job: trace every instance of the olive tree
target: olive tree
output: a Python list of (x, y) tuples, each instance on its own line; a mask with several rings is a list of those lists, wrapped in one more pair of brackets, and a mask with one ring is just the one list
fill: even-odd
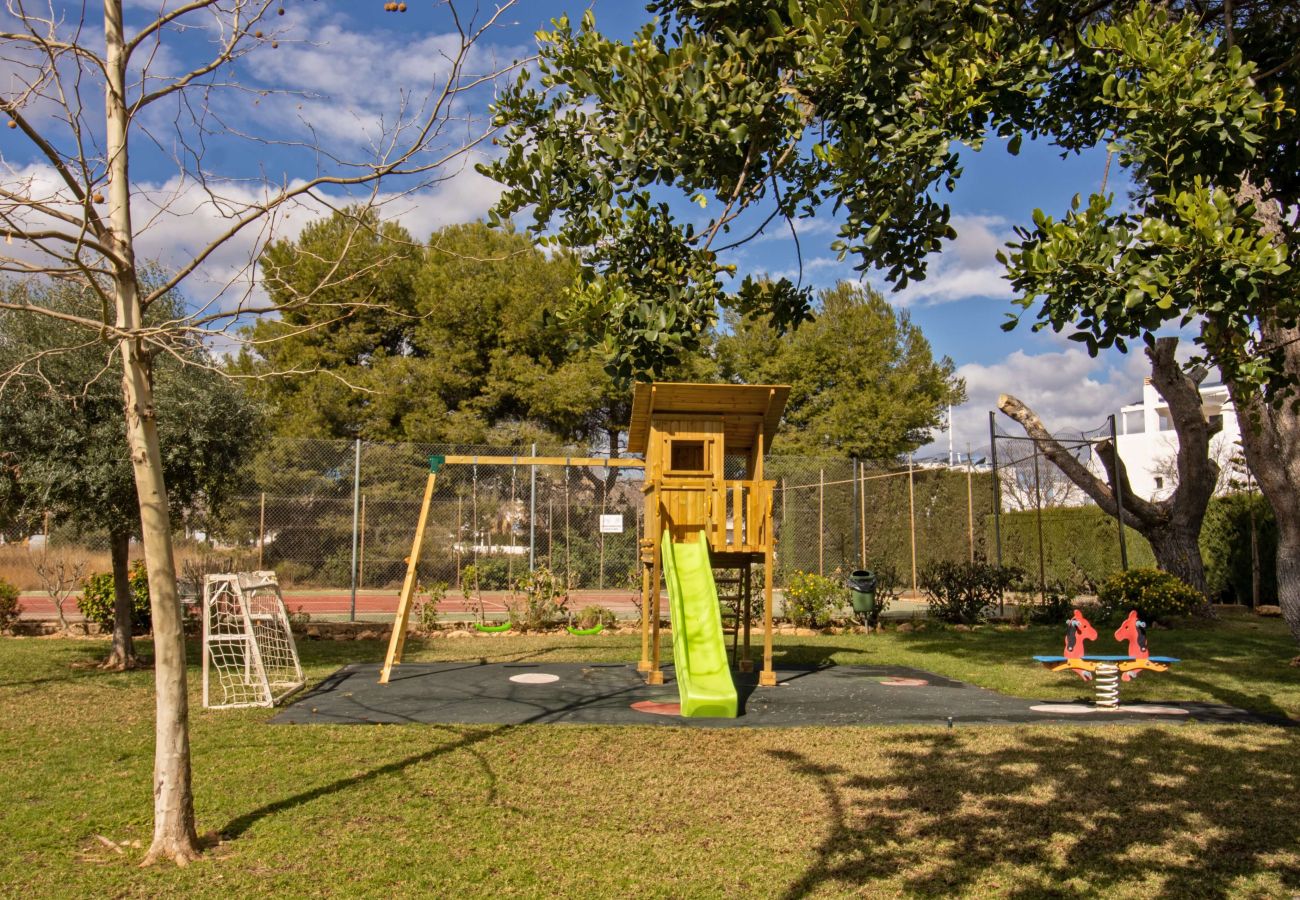
[[(458, 172), (472, 150), (490, 135), (491, 124), (475, 121), (465, 104), (511, 64), (497, 66), (489, 55), (471, 52), (511, 3), (480, 19), (463, 15), (451, 1), (440, 4), (448, 30), (431, 61), (398, 89), (381, 94), (387, 108), (355, 112), (353, 128), (323, 128), (312, 115), (348, 114), (329, 98), (283, 87), (288, 69), (254, 62), (296, 45), (294, 22), (323, 14), (327, 4), (283, 4), (275, 0), (190, 0), (149, 5), (115, 0), (49, 5), (13, 0), (0, 36), (10, 73), (0, 101), (7, 127), (0, 187), (0, 271), (31, 278), (72, 282), (95, 297), (94, 313), (72, 313), (24, 299), (0, 299), (0, 312), (48, 317), (80, 327), (81, 341), (106, 341), (120, 357), (122, 411), (140, 517), (155, 640), (156, 718), (153, 839), (145, 861), (168, 857), (183, 865), (199, 853), (192, 799), (184, 639), (171, 539), (172, 527), (152, 371), (161, 354), (191, 366), (182, 349), (196, 342), (237, 340), (235, 324), (274, 310), (250, 279), (262, 247), (295, 211), (374, 206), (393, 197), (409, 197)], [(154, 284), (141, 283), (142, 252), (151, 231), (176, 228), (206, 214), (217, 224)], [(191, 295), (185, 313), (151, 322), (149, 309), (187, 284)], [(317, 283), (295, 297), (298, 304), (326, 303), (321, 290), (335, 279), (334, 268), (325, 260)], [(246, 128), (229, 120), (232, 108), (273, 107)], [(227, 288), (197, 289), (202, 273), (228, 272)], [(156, 182), (141, 181), (132, 165), (147, 157)], [(365, 233), (366, 220), (356, 218), (357, 233)], [(356, 309), (337, 307), (339, 317)]]

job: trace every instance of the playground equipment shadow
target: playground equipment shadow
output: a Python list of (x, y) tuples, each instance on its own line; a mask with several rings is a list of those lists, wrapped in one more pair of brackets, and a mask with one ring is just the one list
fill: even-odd
[(620, 663), (473, 662), (407, 663), (397, 668), (389, 685), (378, 684), (379, 665), (368, 663), (346, 665), (272, 718), (272, 724), (367, 724), (392, 723), (491, 724), (549, 723), (678, 726), (713, 728), (920, 724), (958, 724), (1168, 722), (1291, 724), (1287, 721), (1224, 705), (1192, 702), (1123, 705), (1115, 711), (1095, 710), (1085, 704), (1042, 703), (1008, 696), (927, 672), (899, 666), (827, 665), (777, 668), (778, 687), (758, 689), (756, 673), (735, 674), (741, 713), (736, 719), (684, 718), (673, 713), (678, 698), (671, 665), (665, 668), (665, 685), (647, 686), (632, 665)]

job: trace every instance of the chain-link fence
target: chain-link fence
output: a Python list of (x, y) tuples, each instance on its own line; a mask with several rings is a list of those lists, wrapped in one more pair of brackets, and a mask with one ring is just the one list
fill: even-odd
[[(476, 457), (525, 458), (538, 452), (567, 459), (584, 455), (576, 449), (367, 443), (311, 440), (276, 440), (262, 445), (242, 476), (240, 488), (213, 517), (210, 541), (263, 568), (274, 568), (285, 585), (341, 589), (357, 585), (358, 589), (395, 589), (401, 586), (431, 454), (468, 458), (470, 462), (445, 466), (439, 473), (420, 563), (420, 582), (460, 585), (469, 566), (481, 590), (506, 589), (534, 565), (546, 565), (579, 590), (634, 589), (639, 583), (637, 553), (643, 507), (641, 469), (580, 465), (539, 465), (474, 462)], [(862, 566), (890, 565), (909, 588), (916, 570), (937, 559), (965, 559), (985, 552), (985, 520), (993, 505), (988, 474), (962, 466), (915, 464), (883, 470), (840, 458), (775, 457), (766, 461), (766, 476), (776, 482), (773, 509), (777, 538), (777, 585), (795, 570), (829, 575)]]

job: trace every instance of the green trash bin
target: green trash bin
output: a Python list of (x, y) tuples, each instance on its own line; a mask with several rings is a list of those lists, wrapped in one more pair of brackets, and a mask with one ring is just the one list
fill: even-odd
[(876, 598), (875, 594), (877, 582), (876, 576), (868, 570), (855, 570), (847, 577), (847, 585), (850, 591), (852, 608), (857, 615), (864, 618), (869, 618), (874, 614), (876, 605)]

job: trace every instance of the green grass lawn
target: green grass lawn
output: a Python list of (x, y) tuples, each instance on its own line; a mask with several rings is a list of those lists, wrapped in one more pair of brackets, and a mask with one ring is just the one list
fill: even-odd
[[(195, 792), (200, 827), (212, 843), (203, 860), (186, 868), (136, 868), (150, 834), (152, 744), (151, 673), (109, 674), (75, 666), (98, 658), (106, 645), (97, 642), (0, 639), (0, 737), (4, 766), (0, 804), (0, 894), (8, 896), (332, 896), (841, 896), (1290, 896), (1300, 890), (1300, 729), (1201, 725), (831, 728), (728, 730), (566, 726), (267, 726), (268, 710), (204, 711), (197, 706), (197, 668), (192, 670)], [(1296, 649), (1278, 622), (1231, 618), (1222, 624), (1152, 632), (1154, 652), (1184, 657), (1183, 667), (1124, 686), (1126, 699), (1207, 699), (1300, 718), (1300, 670), (1287, 666)], [(1029, 654), (1056, 650), (1059, 630), (953, 632), (932, 628), (919, 633), (782, 639), (779, 661), (904, 664), (1024, 696), (1070, 698), (1087, 695), (1079, 682), (1032, 665)], [(412, 641), (407, 659), (635, 660), (639, 638), (603, 636)], [(313, 681), (345, 662), (381, 659), (379, 643), (305, 643), (300, 648)], [(95, 835), (124, 846), (119, 855)]]

